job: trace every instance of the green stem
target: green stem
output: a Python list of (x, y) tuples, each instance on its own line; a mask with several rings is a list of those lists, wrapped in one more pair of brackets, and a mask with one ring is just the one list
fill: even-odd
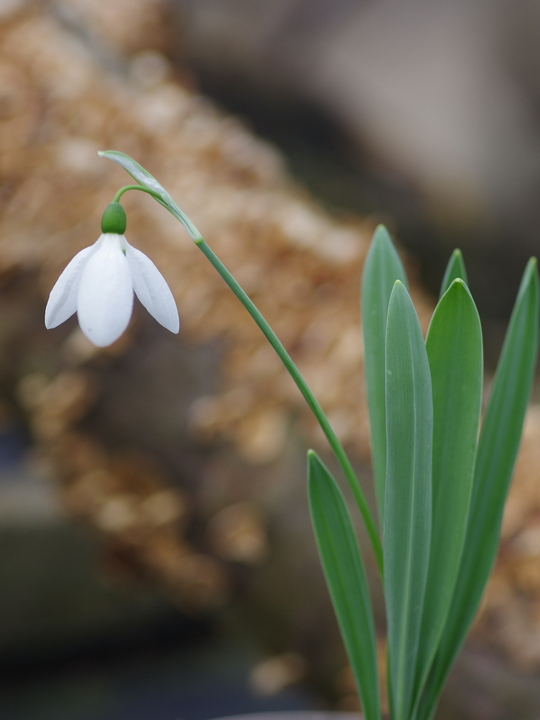
[(138, 184), (125, 186), (116, 193), (114, 201), (118, 202), (123, 194), (129, 190), (140, 190), (149, 194), (172, 213), (184, 226), (193, 240), (247, 310), (272, 346), (296, 384), (316, 418), (332, 449), (352, 492), (360, 512), (370, 539), (381, 577), (383, 573), (383, 561), (381, 541), (376, 526), (355, 472), (341, 444), (322, 409), (291, 358), (267, 322), (252, 301), (204, 240), (196, 228), (169, 197), (165, 200), (160, 193), (142, 185)]
[(224, 280), (249, 313), (274, 349), (299, 389), (316, 418), (332, 449), (350, 487), (364, 521), (381, 575), (383, 571), (382, 548), (379, 535), (371, 513), (353, 468), (341, 444), (322, 409), (291, 358), (268, 323), (245, 292), (207, 244), (202, 237), (195, 239), (195, 243)]
[(159, 199), (159, 195), (155, 192), (150, 189), (145, 187), (138, 184), (134, 184), (132, 185), (128, 185), (121, 188), (116, 194), (114, 198), (114, 202), (119, 202), (122, 195), (126, 192), (130, 190), (139, 190), (147, 193), (151, 195), (155, 199)]

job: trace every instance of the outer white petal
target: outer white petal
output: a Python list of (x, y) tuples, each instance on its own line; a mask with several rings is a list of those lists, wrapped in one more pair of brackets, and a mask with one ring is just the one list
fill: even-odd
[(56, 327), (65, 321), (75, 313), (77, 308), (77, 296), (80, 281), (84, 267), (90, 255), (96, 251), (98, 241), (90, 247), (84, 249), (77, 253), (62, 272), (50, 293), (45, 312), (45, 324), (46, 328), (51, 329)]
[(99, 248), (88, 260), (82, 274), (78, 291), (77, 310), (80, 327), (89, 340), (98, 347), (104, 347), (110, 345), (122, 335), (130, 321), (133, 305), (133, 290), (129, 265), (122, 248), (123, 236), (111, 234), (105, 234), (100, 237), (101, 242)]
[(141, 303), (156, 320), (167, 329), (174, 333), (178, 333), (180, 324), (178, 312), (174, 298), (165, 280), (153, 262), (143, 253), (130, 245), (125, 241), (126, 254), (132, 274), (133, 288)]

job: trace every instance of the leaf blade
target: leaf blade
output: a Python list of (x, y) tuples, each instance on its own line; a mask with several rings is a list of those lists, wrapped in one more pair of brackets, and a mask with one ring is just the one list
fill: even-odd
[(386, 341), (386, 325), (389, 300), (395, 281), (399, 279), (406, 285), (406, 276), (403, 266), (387, 231), (382, 225), (376, 229), (363, 269), (361, 289), (361, 310), (364, 347), (364, 373), (370, 425), (372, 462), (380, 524), (383, 524), (386, 466), (386, 423), (384, 362)]
[(431, 383), (428, 359), (418, 318), (405, 287), (398, 280), (392, 291), (388, 312), (386, 346), (387, 471), (383, 533), (384, 565), (384, 584), (388, 627), (389, 673), (394, 720), (406, 720), (411, 704), (429, 556), (431, 525), (432, 425), (433, 417)]
[(336, 482), (314, 451), (308, 451), (308, 495), (311, 518), (324, 572), (351, 666), (353, 671), (366, 720), (380, 720), (381, 714), (378, 691), (377, 657), (373, 616), (366, 577), (356, 538), (345, 502)]
[(431, 544), (415, 691), (416, 697), (424, 683), (439, 642), (450, 607), (464, 545), (472, 490), (481, 407), (483, 378), (482, 334), (479, 316), (472, 297), (463, 280), (455, 279), (443, 296), (435, 309), (426, 338), (426, 347), (431, 373), (433, 396), (433, 466), (432, 527)]

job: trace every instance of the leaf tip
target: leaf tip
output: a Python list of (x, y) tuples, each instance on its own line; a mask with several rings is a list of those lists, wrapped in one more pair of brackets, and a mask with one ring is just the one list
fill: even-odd
[(314, 467), (322, 466), (323, 464), (321, 460), (317, 454), (312, 448), (307, 451), (307, 459), (309, 467), (313, 468)]
[(458, 277), (453, 280), (451, 284), (449, 289), (453, 288), (454, 287), (463, 291), (468, 291), (467, 285), (463, 279)]
[(535, 288), (537, 288), (539, 284), (538, 269), (538, 263), (537, 258), (533, 256), (528, 260), (523, 276), (520, 290), (528, 287), (532, 285)]
[(407, 290), (404, 284), (401, 280), (397, 279), (394, 283), (391, 291), (389, 305), (392, 303), (392, 299), (400, 297), (408, 296)]
[(392, 245), (391, 237), (385, 225), (379, 224), (376, 228), (373, 235), (372, 243), (377, 245), (383, 243)]

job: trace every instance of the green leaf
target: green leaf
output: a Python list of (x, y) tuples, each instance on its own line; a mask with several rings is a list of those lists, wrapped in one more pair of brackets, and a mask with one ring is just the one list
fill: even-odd
[(122, 167), (141, 185), (152, 191), (154, 198), (170, 212), (175, 217), (180, 221), (192, 239), (197, 241), (200, 237), (200, 233), (188, 217), (184, 214), (165, 189), (149, 172), (138, 163), (127, 155), (118, 151), (109, 150), (107, 151), (99, 151), (97, 155), (111, 160), (117, 163)]
[(393, 704), (393, 720), (407, 720), (412, 698), (413, 684), (419, 649), (419, 640), (428, 566), (431, 530), (432, 494), (431, 489), (432, 459), (433, 411), (430, 371), (424, 342), (419, 322), (411, 300), (403, 284), (397, 280), (389, 302), (386, 342), (386, 406), (387, 428), (387, 469), (383, 533), (384, 583), (388, 630), (389, 679)]
[(329, 471), (313, 451), (308, 451), (308, 491), (310, 511), (315, 535), (323, 568), (339, 625), (357, 685), (365, 720), (380, 720), (379, 689), (375, 635), (372, 608), (365, 573), (356, 538), (347, 508), (339, 487)]
[(372, 461), (379, 517), (382, 525), (384, 506), (386, 466), (386, 421), (384, 364), (385, 360), (386, 326), (389, 300), (395, 281), (399, 279), (406, 285), (406, 278), (404, 269), (387, 231), (382, 225), (376, 229), (364, 266), (361, 289), (361, 303), (362, 327), (364, 342), (364, 369), (370, 424)]
[(435, 660), (428, 681), (418, 716), (420, 720), (431, 717), (446, 677), (476, 613), (497, 553), (503, 512), (519, 446), (523, 424), (532, 386), (538, 346), (539, 288), (536, 260), (531, 258), (526, 268), (516, 300), (497, 369), (479, 440), (472, 495), (464, 550), (450, 610)]
[(455, 279), (438, 304), (433, 315), (426, 340), (426, 347), (431, 373), (433, 400), (433, 471), (432, 480), (433, 498), (431, 548), (415, 688), (415, 696), (425, 681), (438, 644), (451, 603), (464, 543), (472, 489), (481, 406), (483, 374), (482, 335), (479, 316), (472, 297), (462, 279)]
[(455, 279), (462, 279), (467, 286), (468, 282), (467, 275), (462, 254), (460, 250), (456, 248), (453, 252), (447, 265), (441, 286), (440, 299), (446, 292)]

